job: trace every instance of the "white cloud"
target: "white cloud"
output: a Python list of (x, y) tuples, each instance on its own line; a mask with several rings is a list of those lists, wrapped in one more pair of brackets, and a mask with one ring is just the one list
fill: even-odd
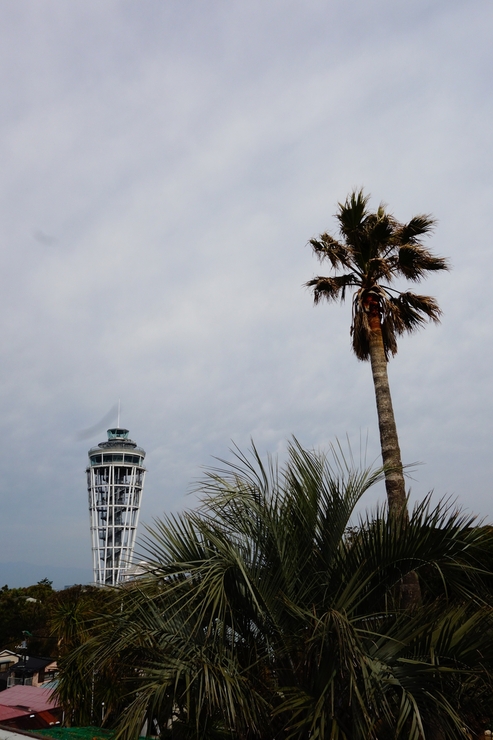
[(65, 563), (84, 567), (90, 562), (84, 474), (87, 443), (76, 442), (76, 432), (93, 424), (120, 397), (131, 434), (148, 452), (149, 469), (142, 520), (186, 505), (186, 487), (213, 455), (227, 456), (231, 438), (244, 448), (252, 435), (262, 450), (281, 451), (290, 433), (316, 447), (348, 432), (356, 448), (369, 431), (369, 460), (379, 453), (370, 370), (351, 356), (349, 346), (350, 306), (314, 308), (302, 284), (319, 269), (305, 245), (310, 236), (335, 225), (331, 213), (353, 185), (363, 184), (403, 220), (417, 212), (432, 211), (440, 220), (430, 246), (452, 258), (454, 272), (430, 280), (423, 290), (437, 296), (445, 311), (443, 323), (404, 341), (390, 371), (404, 459), (427, 462), (416, 471), (413, 492), (456, 493), (473, 511), (493, 515), (487, 492), (492, 470), (487, 447), (491, 429), (489, 249), (487, 223), (492, 188), (489, 149), (491, 106), (486, 71), (492, 57), (487, 31), (493, 10), (482, 2), (418, 2), (406, 7), (384, 0), (366, 3), (275, 1), (271, 3), (122, 2), (6, 0), (0, 8), (4, 111), (0, 120), (2, 269), (1, 278), (1, 531), (5, 560), (16, 560), (21, 539), (24, 560)]

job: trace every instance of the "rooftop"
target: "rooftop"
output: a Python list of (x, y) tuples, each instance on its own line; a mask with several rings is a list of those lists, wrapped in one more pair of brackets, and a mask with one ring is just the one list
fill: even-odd
[(0, 705), (14, 709), (19, 708), (30, 711), (39, 712), (56, 708), (58, 704), (57, 700), (52, 697), (52, 690), (46, 688), (27, 685), (17, 685), (0, 692)]

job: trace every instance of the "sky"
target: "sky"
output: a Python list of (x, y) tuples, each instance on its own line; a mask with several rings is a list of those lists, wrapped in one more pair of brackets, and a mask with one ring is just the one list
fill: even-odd
[[(24, 577), (62, 579), (91, 580), (91, 551), (85, 471), (88, 448), (106, 439), (104, 429), (81, 441), (80, 432), (97, 424), (121, 398), (121, 423), (146, 451), (147, 474), (139, 532), (155, 518), (196, 505), (194, 485), (215, 457), (230, 459), (233, 443), (246, 451), (252, 438), (262, 454), (284, 455), (291, 434), (309, 448), (326, 449), (338, 438), (369, 464), (379, 461), (378, 431), (370, 366), (357, 360), (350, 350), (350, 304), (315, 306), (303, 283), (322, 272), (306, 242), (326, 230), (336, 234), (336, 207), (354, 187), (365, 187), (375, 208), (383, 201), (401, 222), (419, 213), (432, 213), (438, 223), (426, 246), (449, 259), (453, 270), (429, 278), (418, 291), (435, 296), (443, 311), (442, 323), (401, 339), (398, 354), (388, 366), (404, 464), (417, 463), (408, 482), (412, 499), (451, 497), (468, 510), (493, 522), (491, 433), (492, 429), (492, 252), (489, 226), (493, 190), (491, 142), (493, 5), (483, 0), (352, 0), (104, 0), (0, 0), (0, 236), (2, 248), (0, 374), (0, 578), (14, 587), (20, 577), (12, 563), (24, 563)], [(385, 498), (381, 486), (365, 494), (365, 507)]]

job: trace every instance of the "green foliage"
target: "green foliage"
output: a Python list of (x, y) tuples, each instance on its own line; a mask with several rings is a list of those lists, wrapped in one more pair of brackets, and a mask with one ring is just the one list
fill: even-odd
[(33, 634), (28, 643), (29, 651), (33, 654), (51, 656), (56, 646), (49, 633), (49, 619), (55, 593), (52, 588), (52, 583), (47, 579), (43, 579), (36, 584), (25, 588), (10, 588), (6, 585), (0, 589), (0, 648), (6, 648), (14, 651), (24, 638), (23, 631), (28, 631)]
[(75, 586), (58, 593), (51, 613), (50, 626), (52, 634), (56, 637), (58, 649), (58, 666), (63, 678), (57, 691), (65, 711), (66, 725), (85, 726), (101, 723), (103, 716), (111, 713), (114, 703), (111, 699), (114, 693), (121, 694), (120, 684), (108, 670), (99, 670), (93, 665), (89, 666), (79, 658), (78, 648), (85, 644), (99, 629), (99, 620), (104, 619), (105, 614), (114, 610), (114, 591), (88, 586)]
[(87, 726), (83, 727), (53, 727), (43, 730), (36, 730), (36, 735), (47, 738), (51, 740), (113, 740), (115, 733), (95, 726)]
[[(390, 518), (380, 510), (349, 527), (354, 508), (366, 490), (383, 477), (383, 471), (356, 470), (339, 454), (330, 463), (327, 456), (306, 451), (294, 441), (287, 466), (280, 470), (273, 460), (264, 466), (254, 449), (252, 461), (238, 452), (236, 461), (223, 470), (211, 470), (202, 485), (202, 508), (156, 522), (147, 539), (148, 575), (113, 592), (104, 617), (94, 621), (81, 644), (67, 659), (59, 688), (66, 701), (87, 700), (93, 675), (113, 681), (112, 713), (124, 737), (136, 738), (146, 718), (166, 736), (189, 738), (269, 738), (334, 740), (464, 738), (468, 727), (478, 731), (481, 717), (491, 714), (491, 679), (493, 668), (492, 564), (493, 538), (490, 527), (482, 527), (444, 503), (432, 508), (429, 500), (416, 507), (409, 518)], [(399, 583), (408, 572), (420, 573), (423, 603), (406, 610), (401, 607)], [(74, 666), (82, 684), (73, 681)]]

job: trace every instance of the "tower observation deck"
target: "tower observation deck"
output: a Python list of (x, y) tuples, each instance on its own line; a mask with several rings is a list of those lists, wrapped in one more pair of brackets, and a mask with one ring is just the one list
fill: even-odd
[(94, 581), (96, 585), (116, 585), (123, 581), (127, 571), (131, 566), (145, 474), (143, 463), (146, 452), (128, 437), (128, 430), (119, 428), (108, 429), (108, 441), (103, 442), (89, 450), (89, 464), (87, 468), (87, 481), (92, 542)]

